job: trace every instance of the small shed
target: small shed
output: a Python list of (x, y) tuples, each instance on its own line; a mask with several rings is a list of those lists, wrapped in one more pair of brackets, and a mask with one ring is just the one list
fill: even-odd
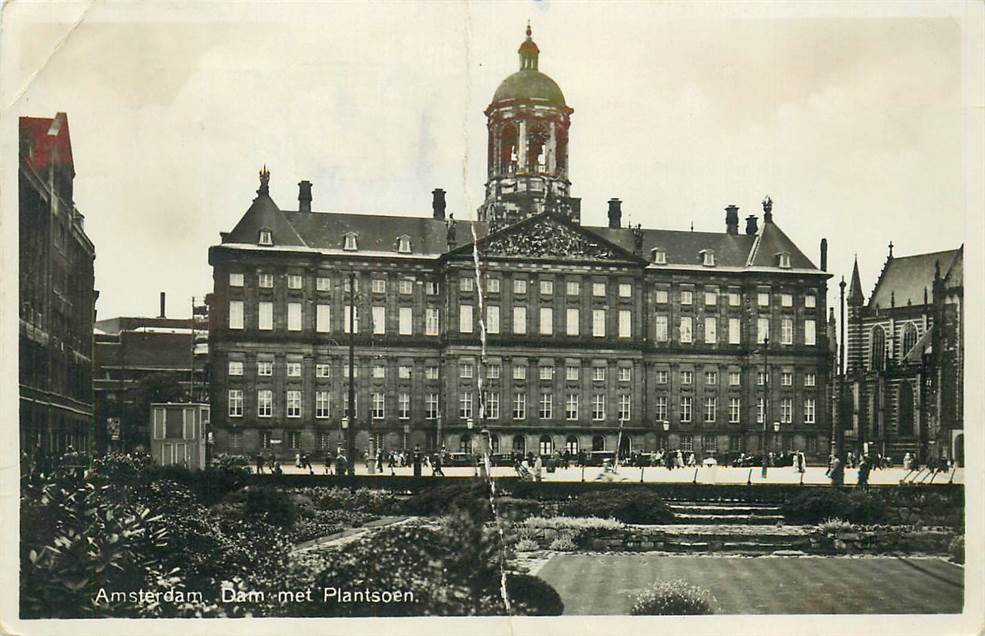
[(154, 461), (161, 465), (183, 465), (191, 470), (205, 469), (209, 419), (209, 405), (202, 403), (151, 403), (151, 434), (150, 447)]

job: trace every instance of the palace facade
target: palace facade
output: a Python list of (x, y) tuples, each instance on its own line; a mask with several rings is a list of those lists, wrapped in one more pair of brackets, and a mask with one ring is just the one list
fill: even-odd
[[(444, 190), (433, 190), (431, 217), (387, 216), (312, 211), (312, 183), (300, 181), (297, 210), (280, 209), (270, 195), (270, 173), (264, 168), (252, 206), (208, 253), (215, 283), (210, 299), (210, 399), (217, 451), (250, 454), (260, 449), (282, 455), (331, 449), (342, 443), (350, 380), (355, 383), (355, 446), (414, 447), (468, 451), (481, 430), (489, 430), (494, 453), (608, 450), (651, 451), (661, 447), (692, 449), (701, 455), (762, 449), (799, 449), (814, 458), (828, 457), (831, 428), (829, 384), (834, 367), (826, 313), (827, 282), (825, 242), (821, 240), (819, 268), (778, 227), (769, 197), (763, 203), (763, 217), (748, 215), (740, 232), (739, 208), (728, 205), (720, 233), (624, 227), (620, 199), (609, 200), (607, 227), (582, 226), (580, 199), (571, 197), (568, 176), (568, 133), (572, 112), (556, 82), (538, 70), (539, 52), (528, 31), (517, 72), (502, 82), (485, 112), (489, 130), (486, 198), (473, 221), (456, 220), (446, 213)], [(349, 318), (354, 322), (355, 373), (348, 378)]]

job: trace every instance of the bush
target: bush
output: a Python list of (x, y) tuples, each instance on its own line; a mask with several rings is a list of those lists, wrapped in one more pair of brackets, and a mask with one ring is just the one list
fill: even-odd
[(426, 489), (414, 495), (404, 503), (403, 509), (406, 514), (418, 516), (438, 516), (446, 514), (453, 508), (467, 507), (477, 513), (481, 512), (483, 519), (491, 518), (490, 493), (490, 487), (485, 481), (472, 479), (454, 479), (433, 488)]
[(515, 545), (515, 551), (526, 552), (536, 551), (540, 549), (538, 542), (532, 538), (524, 537), (519, 540)]
[(283, 492), (277, 489), (268, 487), (261, 487), (247, 489), (244, 513), (248, 519), (257, 519), (272, 525), (288, 528), (292, 527), (297, 519), (298, 511), (293, 499)]
[(965, 561), (965, 546), (964, 535), (956, 535), (950, 542), (948, 549), (952, 561), (963, 564)]
[(574, 551), (577, 547), (571, 534), (560, 534), (549, 544), (549, 549), (553, 551), (566, 552)]
[(548, 528), (556, 530), (620, 530), (626, 526), (623, 522), (612, 519), (602, 519), (595, 517), (532, 517), (525, 520), (521, 526), (532, 529)]
[(830, 488), (813, 488), (801, 493), (795, 494), (783, 507), (784, 518), (788, 523), (805, 524), (818, 524), (830, 519), (839, 519), (858, 524), (870, 524), (885, 523), (888, 516), (888, 509), (882, 496), (873, 492), (846, 491)]
[(708, 590), (690, 585), (685, 579), (677, 579), (672, 581), (658, 582), (638, 595), (635, 603), (631, 610), (631, 615), (704, 615), (713, 614), (717, 602)]
[(599, 517), (615, 519), (626, 523), (639, 524), (665, 524), (673, 522), (674, 514), (661, 498), (649, 490), (621, 490), (616, 492), (594, 491), (585, 493), (562, 507), (563, 514), (570, 517)]
[(819, 530), (828, 533), (849, 532), (855, 529), (855, 525), (840, 519), (828, 519), (818, 525)]
[(327, 488), (322, 486), (312, 488), (301, 488), (291, 491), (297, 496), (310, 500), (313, 506), (322, 510), (343, 510), (356, 511), (380, 515), (397, 515), (402, 513), (403, 502), (389, 491), (362, 488), (354, 489), (337, 487)]
[(564, 608), (564, 604), (556, 590), (548, 583), (534, 576), (523, 574), (511, 574), (507, 575), (506, 584), (507, 594), (511, 602), (511, 611), (517, 614), (535, 616), (553, 616), (562, 615)]

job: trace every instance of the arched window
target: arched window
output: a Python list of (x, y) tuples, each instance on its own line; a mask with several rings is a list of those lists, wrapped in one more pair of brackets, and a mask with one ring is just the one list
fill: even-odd
[(575, 455), (578, 453), (578, 440), (576, 436), (570, 435), (566, 439), (565, 448), (566, 452)]
[(358, 250), (357, 237), (356, 233), (352, 232), (347, 232), (344, 236), (344, 244), (343, 249), (347, 251), (354, 251)]
[(885, 352), (886, 348), (885, 341), (885, 332), (881, 326), (874, 326), (871, 332), (870, 341), (870, 369), (875, 370), (883, 370), (885, 367)]
[(898, 403), (897, 432), (900, 437), (912, 437), (914, 432), (914, 398), (911, 384), (907, 381), (903, 381), (899, 386)]
[(903, 327), (902, 344), (902, 348), (900, 352), (901, 357), (907, 356), (916, 344), (918, 336), (916, 326), (912, 323), (908, 323)]
[(514, 452), (525, 453), (526, 451), (525, 437), (522, 435), (517, 435), (513, 437), (512, 446)]
[(600, 435), (594, 435), (592, 441), (592, 448), (593, 452), (598, 451), (605, 451), (605, 440), (604, 436)]
[(553, 453), (553, 443), (550, 436), (544, 435), (540, 437), (539, 444), (539, 451), (541, 456), (550, 455)]
[(514, 124), (507, 123), (500, 128), (500, 138), (499, 173), (502, 175), (511, 175), (516, 173), (518, 159), (517, 146), (518, 133)]
[(527, 171), (536, 174), (544, 174), (547, 170), (547, 151), (546, 146), (549, 139), (550, 132), (548, 127), (541, 123), (534, 123), (528, 126), (527, 137)]

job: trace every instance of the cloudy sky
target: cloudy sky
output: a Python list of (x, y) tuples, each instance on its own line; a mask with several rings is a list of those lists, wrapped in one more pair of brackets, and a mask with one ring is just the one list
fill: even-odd
[(966, 216), (962, 124), (962, 36), (959, 23), (922, 5), (924, 15), (889, 18), (877, 15), (886, 5), (868, 4), (866, 16), (837, 15), (841, 9), (811, 4), (817, 16), (808, 19), (788, 5), (561, 4), (548, 2), (497, 4), (455, 2), (423, 4), (119, 5), (14, 5), (5, 12), (4, 106), (23, 116), (68, 112), (77, 171), (75, 195), (97, 250), (98, 316), (156, 314), (158, 290), (168, 291), (170, 316), (188, 316), (190, 299), (212, 288), (206, 250), (248, 209), (263, 163), (272, 170), (271, 195), (282, 208), (295, 209), (299, 179), (313, 181), (315, 210), (429, 215), (431, 189), (443, 186), (457, 218), (469, 218), (481, 201), (485, 169), (485, 109), (498, 83), (517, 68), (517, 51), (528, 18), (541, 51), (540, 68), (559, 83), (573, 109), (570, 157), (573, 194), (582, 197), (583, 223), (603, 225), (607, 198), (618, 196), (630, 221), (653, 227), (724, 231), (724, 206), (738, 204), (742, 215), (761, 212), (759, 202), (767, 193), (775, 200), (774, 219), (816, 263), (820, 237), (828, 237), (831, 272), (848, 277), (857, 251), (866, 294), (872, 289), (892, 239), (899, 255), (954, 248), (964, 240)]

